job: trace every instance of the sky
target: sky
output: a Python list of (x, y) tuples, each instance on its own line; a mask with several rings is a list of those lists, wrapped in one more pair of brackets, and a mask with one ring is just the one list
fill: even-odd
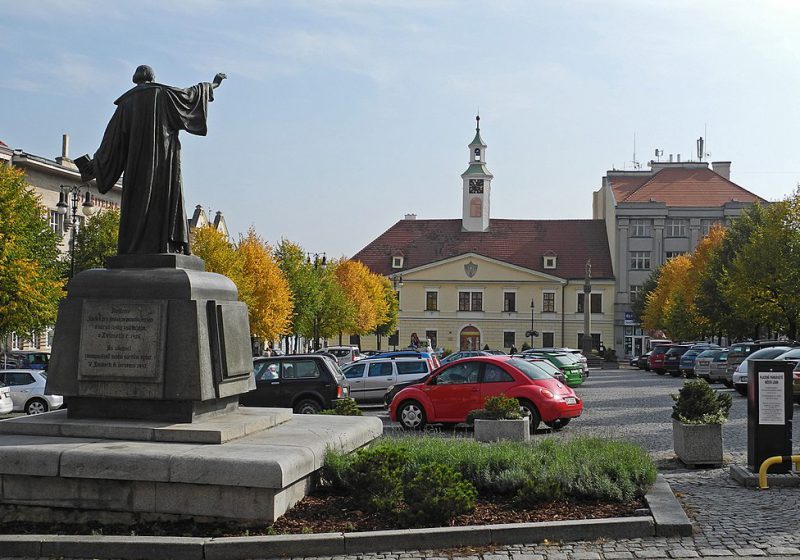
[(789, 0), (527, 0), (515, 1), (360, 0), (276, 1), (242, 0), (0, 0), (0, 139), (13, 148), (50, 158), (60, 155), (62, 133), (70, 134), (70, 157), (95, 153), (118, 96), (131, 87), (132, 72), (139, 63), (153, 66), (158, 82), (184, 87), (212, 79), (218, 71), (228, 74), (210, 106), (206, 138), (181, 133), (184, 191), (189, 212), (197, 204), (223, 213), (234, 236), (252, 227), (271, 244), (287, 237), (313, 253), (350, 257), (409, 212), (424, 219), (461, 218), (462, 180), (479, 110), (488, 168), (493, 173), (491, 217), (518, 219), (590, 219), (592, 195), (608, 169), (646, 168), (656, 149), (696, 160), (696, 138), (705, 136), (707, 160), (732, 161), (731, 180), (770, 201), (791, 195), (800, 181), (800, 153), (797, 136), (800, 113), (800, 2)]

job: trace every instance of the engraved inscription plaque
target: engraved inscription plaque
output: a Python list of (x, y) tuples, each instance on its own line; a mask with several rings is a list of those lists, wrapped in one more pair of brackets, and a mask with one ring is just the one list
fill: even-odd
[(163, 353), (166, 313), (166, 302), (103, 300), (99, 301), (86, 300), (83, 305), (78, 373), (78, 378), (85, 380), (108, 380), (139, 382), (158, 382), (163, 376)]

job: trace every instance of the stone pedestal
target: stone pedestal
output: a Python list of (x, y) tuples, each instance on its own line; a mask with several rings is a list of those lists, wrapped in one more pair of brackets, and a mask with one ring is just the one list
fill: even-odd
[(673, 440), (674, 450), (680, 461), (689, 466), (706, 465), (722, 465), (723, 459), (722, 426), (718, 424), (684, 424), (673, 418)]
[(474, 422), (474, 436), (477, 441), (482, 442), (511, 441), (516, 441), (525, 442), (530, 440), (530, 418), (527, 416), (520, 419), (506, 420), (476, 419)]
[(126, 255), (108, 259), (110, 268), (87, 270), (75, 276), (69, 283), (67, 297), (60, 305), (48, 374), (47, 392), (66, 396), (69, 418), (143, 419), (173, 422), (191, 422), (201, 417), (235, 410), (238, 405), (238, 395), (254, 388), (247, 308), (238, 298), (237, 288), (231, 280), (219, 274), (205, 272), (202, 260), (191, 255)]

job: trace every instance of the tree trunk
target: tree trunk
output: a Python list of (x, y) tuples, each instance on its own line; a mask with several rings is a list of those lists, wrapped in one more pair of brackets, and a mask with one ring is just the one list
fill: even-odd
[(789, 319), (788, 324), (787, 337), (792, 341), (796, 340), (797, 330), (797, 319)]

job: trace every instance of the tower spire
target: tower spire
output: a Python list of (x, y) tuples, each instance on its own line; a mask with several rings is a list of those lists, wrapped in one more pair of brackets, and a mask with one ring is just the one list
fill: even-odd
[(480, 119), (479, 110), (476, 116), (476, 132), (479, 133), (480, 131)]

